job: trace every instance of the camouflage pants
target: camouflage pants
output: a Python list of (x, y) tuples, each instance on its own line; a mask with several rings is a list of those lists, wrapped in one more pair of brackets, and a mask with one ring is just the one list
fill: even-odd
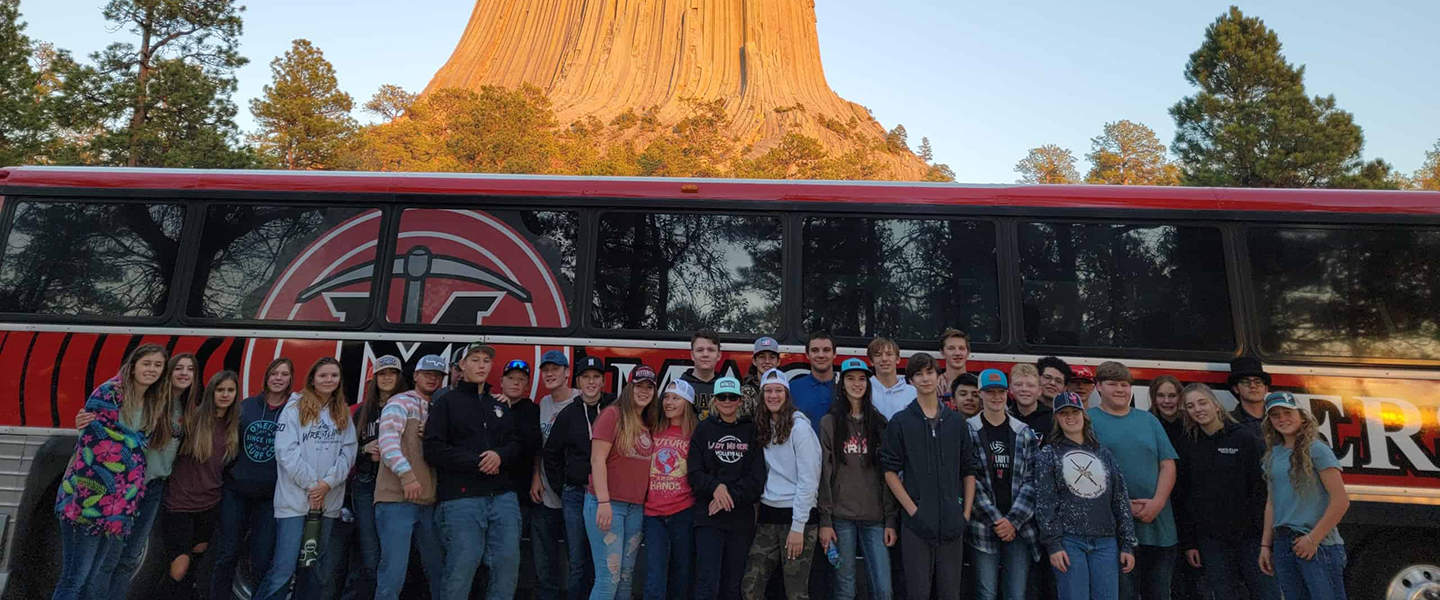
[(809, 600), (809, 587), (808, 582), (817, 539), (818, 527), (811, 525), (806, 527), (804, 533), (804, 548), (798, 558), (788, 560), (785, 556), (785, 543), (790, 530), (789, 524), (758, 524), (753, 542), (750, 547), (746, 567), (742, 581), (742, 592), (744, 600), (765, 600), (767, 581), (778, 565), (782, 570), (787, 600)]

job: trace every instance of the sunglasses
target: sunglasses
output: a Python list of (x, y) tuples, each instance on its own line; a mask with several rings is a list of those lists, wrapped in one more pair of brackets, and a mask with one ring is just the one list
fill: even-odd
[(528, 372), (529, 368), (527, 361), (517, 359), (508, 362), (505, 367), (504, 371), (508, 371), (516, 369), (524, 370)]
[(717, 402), (737, 402), (741, 400), (740, 396), (727, 394), (725, 395), (718, 395), (712, 397), (712, 401)]

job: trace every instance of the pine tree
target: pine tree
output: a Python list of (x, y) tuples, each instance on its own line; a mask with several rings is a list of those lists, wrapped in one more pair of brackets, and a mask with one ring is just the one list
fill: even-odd
[(928, 164), (933, 162), (933, 151), (930, 140), (926, 137), (922, 137), (921, 144), (917, 152), (917, 156), (923, 161)]
[(903, 124), (898, 124), (886, 134), (886, 145), (888, 150), (892, 152), (909, 152), (908, 139), (908, 134)]
[(1052, 144), (1030, 149), (1026, 157), (1018, 162), (1014, 170), (1022, 176), (1016, 182), (1024, 184), (1063, 184), (1076, 183), (1080, 178), (1075, 166), (1076, 160), (1071, 151)]
[(1126, 120), (1122, 120), (1105, 124), (1102, 135), (1092, 138), (1092, 151), (1086, 157), (1092, 165), (1085, 178), (1086, 183), (1122, 185), (1178, 185), (1179, 169), (1166, 159), (1166, 149), (1149, 127)]
[(324, 58), (323, 52), (304, 39), (293, 40), (291, 49), (271, 62), (272, 83), (264, 87), (262, 97), (251, 101), (250, 106), (261, 130), (254, 138), (260, 151), (282, 168), (307, 170), (340, 168), (345, 155), (343, 150), (348, 138), (355, 128), (355, 123), (349, 114), (354, 104), (351, 96), (339, 89), (333, 66)]
[(384, 84), (379, 89), (363, 107), (365, 111), (376, 115), (387, 121), (392, 121), (408, 112), (417, 99), (417, 95), (406, 91), (401, 86), (390, 84)]
[(25, 24), (20, 20), (19, 0), (0, 0), (0, 166), (25, 164), (33, 161), (41, 151), (42, 140), (45, 129), (40, 79), (30, 62), (34, 49), (30, 40), (24, 33)]
[(1425, 161), (1412, 177), (1413, 184), (1421, 190), (1440, 191), (1440, 140), (1437, 140), (1433, 149), (1427, 152)]

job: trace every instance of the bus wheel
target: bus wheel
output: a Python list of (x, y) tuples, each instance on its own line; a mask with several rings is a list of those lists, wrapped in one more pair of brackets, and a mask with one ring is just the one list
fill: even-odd
[(1440, 600), (1440, 569), (1435, 566), (1426, 564), (1408, 566), (1392, 577), (1385, 596), (1385, 600)]

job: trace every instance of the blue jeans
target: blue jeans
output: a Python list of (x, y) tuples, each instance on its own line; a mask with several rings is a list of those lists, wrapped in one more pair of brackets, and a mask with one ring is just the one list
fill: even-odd
[(893, 596), (889, 550), (884, 544), (884, 524), (880, 522), (867, 522), (836, 519), (832, 524), (835, 531), (839, 563), (834, 572), (834, 596), (840, 600), (854, 600), (856, 593), (856, 573), (857, 547), (863, 553), (872, 600), (890, 600)]
[[(1001, 587), (1004, 600), (1025, 600), (1026, 594), (1028, 569), (1031, 563), (1031, 545), (1025, 540), (1017, 536), (1012, 542), (1000, 542), (1000, 551), (994, 554), (977, 550), (970, 553), (976, 580), (976, 600), (994, 600), (1002, 596)], [(1001, 572), (1003, 562), (1003, 577)]]
[(691, 568), (693, 564), (693, 515), (691, 507), (668, 516), (643, 516), (643, 537), (646, 542), (646, 566), (644, 590), (644, 600), (684, 600), (690, 597), (689, 590), (691, 583)]
[(594, 566), (592, 562), (584, 512), (585, 491), (582, 487), (570, 485), (564, 488), (562, 496), (565, 537), (568, 553), (567, 600), (581, 600), (588, 598), (594, 579)]
[(225, 487), (222, 492), (218, 530), (212, 548), (215, 556), (209, 598), (226, 599), (232, 597), (233, 584), (242, 542), (248, 538), (248, 553), (252, 571), (251, 582), (256, 583), (268, 571), (270, 558), (274, 548), (274, 533), (273, 495), (249, 496)]
[(101, 565), (96, 584), (103, 582), (104, 597), (120, 600), (127, 599), (132, 578), (139, 570), (140, 562), (143, 557), (161, 506), (166, 485), (166, 478), (157, 478), (146, 482), (144, 494), (137, 503), (137, 511), (130, 535), (123, 539), (120, 549), (116, 552), (109, 553), (107, 560)]
[(1291, 534), (1276, 530), (1273, 540), (1272, 561), (1276, 577), (1286, 600), (1346, 600), (1347, 596), (1343, 575), (1347, 560), (1347, 553), (1343, 544), (1319, 546), (1311, 560), (1302, 559), (1293, 553), (1292, 545), (1295, 538)]
[(1179, 551), (1177, 546), (1162, 547), (1141, 545), (1135, 548), (1135, 565), (1131, 572), (1120, 574), (1119, 597), (1123, 600), (1134, 600), (1138, 598), (1145, 600), (1170, 600), (1174, 570)]
[(113, 558), (123, 547), (124, 540), (100, 535), (91, 535), (67, 521), (60, 519), (59, 523), (62, 548), (62, 560), (61, 571), (51, 600), (87, 600), (105, 598), (104, 592), (98, 590), (102, 565)]
[(1058, 600), (1113, 600), (1119, 596), (1119, 580), (1120, 570), (1118, 544), (1114, 537), (1087, 537), (1066, 535), (1063, 539), (1062, 545), (1069, 558), (1069, 569), (1064, 572), (1056, 570)]
[(563, 509), (550, 508), (540, 504), (533, 507), (530, 513), (529, 530), (531, 542), (532, 556), (537, 586), (536, 595), (539, 600), (563, 600), (565, 591), (564, 585), (565, 575), (562, 571), (563, 564), (562, 557), (567, 551), (564, 544), (565, 524)]
[(631, 592), (634, 565), (642, 538), (643, 516), (643, 505), (611, 500), (612, 522), (608, 532), (602, 532), (596, 523), (598, 502), (595, 496), (587, 493), (585, 497), (584, 516), (595, 569), (595, 582), (590, 595), (590, 600), (629, 600), (632, 596)]
[(412, 541), (420, 553), (422, 566), (429, 584), (431, 597), (439, 598), (444, 591), (441, 583), (444, 566), (444, 555), (435, 523), (433, 506), (402, 502), (382, 502), (374, 505), (374, 515), (378, 526), (380, 553), (375, 599), (397, 599), (403, 588), (409, 562)]
[(518, 578), (521, 516), (515, 492), (505, 492), (494, 496), (461, 498), (440, 502), (435, 512), (436, 525), (445, 548), (442, 600), (467, 600), (477, 570), (482, 562), (489, 568), (489, 579), (485, 597), (489, 600), (510, 600), (515, 594)]
[(1201, 536), (1198, 543), (1204, 573), (1212, 594), (1217, 598), (1228, 600), (1247, 597), (1253, 600), (1281, 600), (1280, 586), (1275, 577), (1264, 574), (1259, 568), (1258, 561), (1260, 538), (1254, 538), (1231, 541)]
[(286, 598), (291, 578), (296, 575), (293, 598), (319, 598), (324, 590), (319, 565), (326, 564), (326, 553), (344, 550), (336, 548), (328, 548), (336, 518), (322, 518), (319, 540), (319, 556), (315, 567), (306, 568), (296, 576), (298, 562), (304, 535), (304, 524), (306, 517), (286, 517), (275, 519), (275, 546), (270, 568), (259, 585), (257, 593), (253, 596), (254, 600), (282, 600)]
[(377, 580), (377, 572), (380, 559), (380, 544), (377, 529), (374, 506), (374, 481), (362, 481), (357, 477), (351, 479), (348, 485), (348, 491), (351, 497), (351, 511), (354, 516), (353, 531), (354, 548), (351, 556), (352, 560), (348, 573), (340, 573), (335, 581), (343, 587), (343, 598), (354, 600), (369, 600), (374, 597)]

